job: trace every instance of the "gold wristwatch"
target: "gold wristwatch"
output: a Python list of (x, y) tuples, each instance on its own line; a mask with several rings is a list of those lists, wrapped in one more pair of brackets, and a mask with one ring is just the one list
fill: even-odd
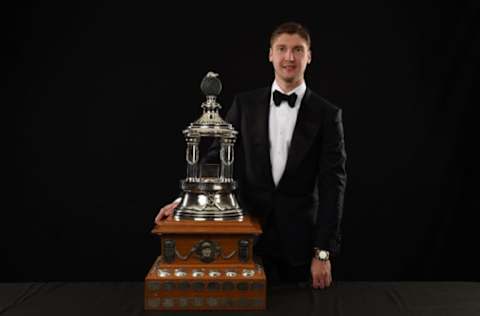
[(325, 261), (329, 260), (329, 251), (317, 248), (314, 248), (314, 258), (315, 258), (321, 261)]

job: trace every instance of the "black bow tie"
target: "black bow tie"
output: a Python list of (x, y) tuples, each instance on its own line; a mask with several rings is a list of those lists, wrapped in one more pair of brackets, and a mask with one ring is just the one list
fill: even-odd
[(290, 107), (292, 108), (296, 105), (295, 104), (297, 98), (297, 94), (295, 93), (293, 93), (289, 95), (284, 94), (277, 90), (276, 89), (273, 93), (273, 100), (275, 105), (278, 106), (280, 105), (282, 101), (287, 101)]

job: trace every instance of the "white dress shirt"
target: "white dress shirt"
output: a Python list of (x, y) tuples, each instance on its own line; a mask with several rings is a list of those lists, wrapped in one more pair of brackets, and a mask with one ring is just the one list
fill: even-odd
[[(272, 90), (270, 101), (269, 126), (270, 156), (272, 170), (272, 174), (275, 185), (277, 186), (283, 174), (286, 164), (291, 141), (297, 118), (299, 108), (306, 90), (306, 86), (305, 82), (290, 92), (286, 93), (281, 89), (275, 81), (272, 85)], [(272, 95), (274, 90), (278, 90), (283, 93), (289, 95), (293, 93), (297, 93), (297, 99), (293, 108), (292, 109), (285, 100), (278, 107), (274, 104)]]

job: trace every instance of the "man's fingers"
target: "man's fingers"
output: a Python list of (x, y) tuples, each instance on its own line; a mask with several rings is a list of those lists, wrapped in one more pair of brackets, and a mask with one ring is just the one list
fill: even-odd
[(155, 223), (159, 224), (159, 223), (162, 219), (164, 215), (163, 214), (163, 209), (164, 211), (163, 207), (159, 212), (155, 218)]
[(323, 288), (326, 288), (330, 286), (331, 284), (332, 279), (331, 278), (331, 274), (329, 273), (324, 273), (326, 274), (322, 275), (322, 282), (324, 286)]
[(159, 212), (155, 219), (155, 223), (159, 224), (163, 218), (169, 216), (167, 215), (166, 214), (166, 207), (163, 207)]
[(323, 274), (317, 274), (312, 276), (312, 287), (316, 289), (321, 288), (319, 289), (323, 289), (328, 287), (331, 285), (332, 281), (331, 275), (327, 273)]
[(313, 276), (312, 274), (312, 279), (313, 283), (312, 286), (316, 289), (320, 287), (320, 275), (316, 274), (314, 274)]
[(160, 223), (163, 219), (172, 215), (175, 208), (179, 203), (173, 202), (161, 208), (159, 212), (155, 218), (155, 223), (160, 224)]
[(319, 287), (320, 289), (324, 289), (325, 287), (325, 281), (323, 277), (320, 277), (319, 282)]
[(332, 282), (332, 278), (331, 274), (328, 274), (327, 277), (327, 284), (326, 282), (327, 287), (331, 286)]
[(168, 207), (170, 208), (166, 208), (164, 212), (164, 216), (166, 217), (170, 216), (173, 212), (174, 207)]
[(175, 208), (178, 204), (179, 203), (172, 203), (166, 206), (164, 211), (164, 215), (167, 217), (172, 215)]

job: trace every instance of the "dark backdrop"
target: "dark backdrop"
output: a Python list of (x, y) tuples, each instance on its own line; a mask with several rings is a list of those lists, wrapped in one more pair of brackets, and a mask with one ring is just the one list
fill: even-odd
[(224, 88), (220, 98), (224, 115), (236, 92), (266, 86), (273, 82), (272, 68), (267, 59), (269, 34), (278, 23), (292, 19), (304, 23), (312, 30), (313, 60), (306, 74), (307, 85), (343, 109), (349, 176), (343, 224), (343, 250), (334, 267), (337, 280), (480, 280), (476, 255), (480, 235), (475, 221), (478, 204), (476, 181), (478, 166), (472, 153), (478, 144), (473, 113), (474, 75), (478, 74), (479, 54), (478, 10), (471, 4), (396, 4), (316, 4), (316, 8), (298, 3), (262, 11), (244, 7), (235, 2), (219, 7), (192, 8), (186, 3), (167, 6), (159, 1), (154, 4), (123, 4), (98, 2), (97, 6), (72, 6), (39, 4), (3, 10), (7, 16), (8, 50), (3, 51), (8, 73), (4, 107), (15, 111), (3, 119), (14, 121), (14, 164), (5, 165), (9, 178), (2, 212), (0, 281), (70, 280), (142, 280), (159, 252), (159, 239), (150, 233), (157, 210), (177, 196), (179, 181), (185, 174), (183, 128), (200, 115), (200, 104), (204, 100), (198, 85), (207, 71), (220, 73)]

